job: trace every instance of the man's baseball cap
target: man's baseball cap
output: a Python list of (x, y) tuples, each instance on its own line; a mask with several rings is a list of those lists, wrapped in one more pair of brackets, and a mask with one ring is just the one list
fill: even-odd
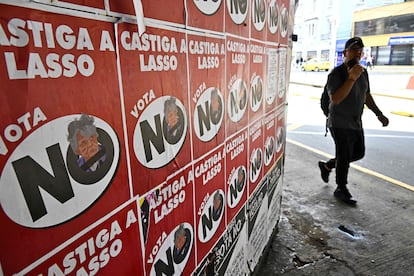
[(364, 45), (361, 38), (359, 37), (354, 37), (352, 38), (351, 38), (347, 41), (345, 45), (345, 49), (349, 49), (356, 46), (363, 49)]

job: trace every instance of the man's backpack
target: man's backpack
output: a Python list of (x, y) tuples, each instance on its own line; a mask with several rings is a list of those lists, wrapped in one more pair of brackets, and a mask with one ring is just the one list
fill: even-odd
[(329, 107), (330, 99), (327, 91), (327, 87), (325, 84), (320, 100), (320, 105), (323, 112), (326, 117), (328, 117), (329, 111)]
[(328, 118), (329, 110), (330, 98), (327, 89), (327, 85), (325, 85), (320, 99), (320, 105), (323, 112), (326, 117), (325, 134), (325, 136), (327, 136), (328, 128), (327, 126), (328, 122)]

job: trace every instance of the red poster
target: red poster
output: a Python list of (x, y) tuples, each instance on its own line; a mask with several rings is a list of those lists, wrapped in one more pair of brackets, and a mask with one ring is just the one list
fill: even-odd
[(247, 157), (248, 153), (248, 129), (245, 128), (227, 139), (225, 144), (226, 150), (226, 168), (227, 200), (227, 222), (231, 221), (242, 207), (243, 207), (246, 201), (247, 197), (248, 173)]
[(273, 43), (279, 43), (280, 37), (279, 32), (280, 34), (280, 11), (279, 6), (280, 0), (267, 0), (267, 26), (266, 41)]
[(285, 127), (286, 119), (285, 117), (286, 113), (286, 106), (280, 106), (276, 111), (276, 162), (284, 153), (284, 151), (286, 139), (286, 131)]
[(79, 5), (87, 7), (89, 7), (101, 9), (105, 9), (105, 0), (60, 0), (57, 2), (64, 2)]
[(250, 25), (250, 21), (251, 17), (249, 16), (250, 8), (250, 0), (226, 0), (225, 23), (225, 32), (228, 33), (240, 36), (247, 38), (249, 37)]
[(249, 114), (249, 122), (255, 121), (257, 119), (263, 116), (264, 112), (265, 93), (266, 75), (266, 49), (265, 44), (255, 40), (251, 40), (249, 45), (250, 49), (250, 67), (249, 74), (250, 72), (249, 93), (249, 106), (248, 110)]
[(227, 93), (226, 98), (227, 102), (226, 131), (226, 136), (228, 137), (247, 126), (248, 122), (248, 113), (247, 109), (248, 101), (249, 65), (249, 57), (248, 50), (249, 42), (246, 40), (235, 38), (236, 37), (227, 36), (226, 43), (226, 67), (227, 89)]
[(134, 201), (112, 215), (106, 216), (74, 236), (70, 240), (66, 241), (52, 252), (34, 264), (34, 268), (30, 270), (21, 271), (21, 275), (111, 275), (142, 275), (143, 269), (143, 263), (138, 223), (137, 205)]
[(43, 256), (107, 213), (119, 206), (130, 198), (126, 165), (123, 136), (123, 131), (116, 62), (113, 24), (91, 20), (29, 9), (0, 5), (0, 18), (2, 38), (0, 80), (1, 84), (0, 103), (1, 130), (0, 143), (0, 191), (2, 235), (0, 239), (1, 253), (2, 269), (5, 274), (16, 273)]
[(134, 194), (142, 194), (164, 182), (168, 176), (186, 166), (191, 160), (191, 155), (187, 79), (186, 47), (185, 34), (172, 29), (164, 29), (147, 26), (146, 32), (140, 37), (137, 32), (137, 25), (125, 24), (119, 24), (120, 59), (122, 78), (123, 94), (125, 102), (127, 130), (131, 159)]
[(191, 165), (170, 177), (163, 183), (156, 188), (149, 192), (140, 199), (140, 209), (142, 225), (143, 240), (145, 269), (147, 275), (188, 275), (195, 269), (195, 240), (193, 192), (194, 176)]
[(268, 9), (267, 4), (267, 0), (252, 0), (251, 3), (250, 15), (251, 17), (251, 32), (250, 37), (256, 39), (258, 39), (262, 41), (265, 41), (267, 36), (267, 15)]
[(264, 130), (264, 170), (263, 172), (265, 176), (275, 163), (276, 144), (276, 140), (275, 137), (276, 133), (276, 129), (275, 112), (270, 112), (263, 118)]
[(223, 232), (226, 227), (225, 218), (226, 200), (224, 172), (225, 166), (225, 150), (223, 144), (218, 148), (204, 156), (194, 164), (195, 186), (196, 230), (195, 228), (197, 244), (197, 262), (203, 259), (215, 244)]
[(266, 113), (274, 110), (277, 104), (278, 90), (279, 66), (279, 53), (277, 49), (268, 45), (266, 50), (267, 54), (267, 60), (266, 65), (267, 69), (266, 73), (267, 77), (267, 87), (265, 95), (265, 111)]
[(251, 195), (257, 186), (261, 181), (263, 177), (264, 156), (263, 145), (264, 141), (263, 140), (263, 120), (262, 118), (250, 124), (249, 129), (249, 153), (248, 158), (249, 190), (249, 196)]
[(225, 5), (224, 0), (186, 0), (187, 24), (188, 26), (220, 32), (224, 32), (224, 23)]
[[(172, 0), (141, 0), (143, 9), (144, 17), (154, 19), (176, 23), (181, 24), (185, 23), (184, 1), (174, 1), (172, 6)], [(135, 9), (133, 3), (134, 0), (125, 0), (121, 1), (117, 0), (108, 0), (110, 12), (126, 14), (133, 15), (135, 16)]]
[(225, 130), (225, 125), (224, 121), (225, 115), (225, 79), (223, 78), (225, 70), (225, 42), (222, 38), (195, 32), (190, 32), (187, 37), (188, 41), (188, 52), (190, 83), (190, 102), (192, 118), (193, 141), (193, 146), (194, 158), (196, 159), (224, 142)]

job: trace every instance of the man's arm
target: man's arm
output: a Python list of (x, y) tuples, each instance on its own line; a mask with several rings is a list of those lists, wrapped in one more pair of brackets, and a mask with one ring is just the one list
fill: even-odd
[(371, 94), (369, 93), (367, 93), (365, 103), (368, 108), (373, 111), (373, 113), (377, 116), (378, 120), (382, 123), (383, 126), (387, 126), (389, 123), (389, 121), (387, 117), (383, 115), (383, 114), (378, 107), (375, 102)]

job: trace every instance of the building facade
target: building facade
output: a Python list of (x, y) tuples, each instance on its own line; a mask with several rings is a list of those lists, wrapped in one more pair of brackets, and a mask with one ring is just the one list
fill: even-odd
[[(410, 31), (410, 27), (413, 23), (413, 15), (414, 1), (406, 1), (396, 0), (392, 1), (376, 0), (313, 0), (311, 1), (300, 1), (295, 16), (295, 24), (294, 33), (298, 35), (298, 40), (293, 46), (293, 60), (298, 61), (302, 60), (305, 61), (311, 58), (318, 58), (322, 60), (329, 60), (332, 68), (342, 62), (342, 53), (346, 40), (355, 35), (359, 35), (363, 38), (366, 45), (366, 56), (371, 56), (377, 59), (377, 64), (412, 64), (412, 44), (411, 40), (413, 35)], [(403, 28), (404, 31), (387, 33), (375, 34), (366, 33), (365, 30), (369, 20), (378, 24), (374, 31), (379, 32), (383, 23), (379, 19), (392, 16), (396, 17), (398, 27)], [(387, 44), (391, 37), (391, 45)]]
[(358, 11), (354, 13), (353, 31), (354, 35), (359, 36), (364, 40), (366, 56), (370, 56), (374, 57), (375, 63), (379, 65), (414, 65), (414, 1)]

